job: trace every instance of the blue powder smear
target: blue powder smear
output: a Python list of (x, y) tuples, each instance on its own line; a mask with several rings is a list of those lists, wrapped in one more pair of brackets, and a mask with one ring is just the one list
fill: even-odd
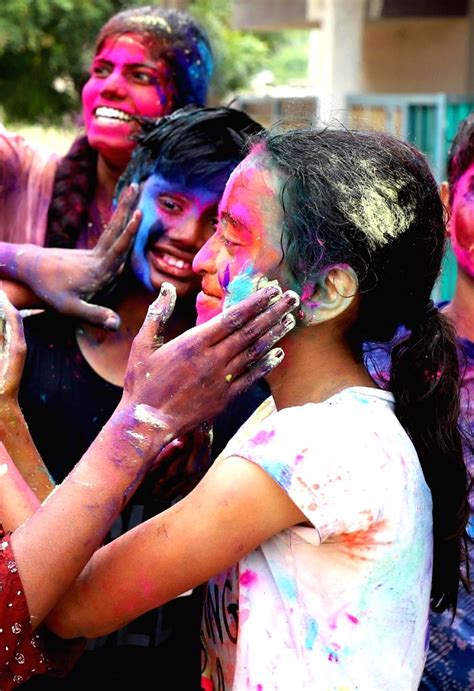
[(282, 591), (287, 599), (292, 600), (296, 599), (297, 593), (296, 585), (292, 579), (285, 574), (281, 572), (275, 573), (275, 579), (277, 582), (279, 590)]
[(318, 628), (317, 623), (314, 619), (310, 619), (307, 625), (305, 644), (306, 649), (312, 650), (318, 633)]
[(227, 294), (225, 301), (225, 307), (229, 307), (240, 302), (254, 293), (256, 289), (255, 278), (253, 275), (253, 268), (252, 264), (247, 264), (242, 270), (227, 286), (223, 286)]
[(281, 462), (271, 461), (267, 463), (261, 465), (276, 481), (282, 488), (286, 490), (290, 487), (292, 479), (293, 469), (288, 464)]

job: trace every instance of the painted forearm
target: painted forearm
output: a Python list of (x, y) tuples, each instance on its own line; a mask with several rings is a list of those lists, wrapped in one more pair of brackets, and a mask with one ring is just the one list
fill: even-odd
[(88, 451), (62, 484), (49, 497), (30, 519), (12, 535), (12, 544), (34, 626), (38, 626), (55, 603), (79, 574), (92, 554), (99, 545), (130, 494), (134, 491), (153, 459), (170, 439), (172, 435), (147, 406), (124, 406), (117, 410)]
[[(54, 483), (32, 439), (23, 415), (18, 405), (12, 401), (2, 401), (0, 396), (0, 440), (5, 446), (16, 467), (40, 503), (48, 496), (54, 487)], [(10, 501), (15, 502), (14, 498), (10, 496)]]

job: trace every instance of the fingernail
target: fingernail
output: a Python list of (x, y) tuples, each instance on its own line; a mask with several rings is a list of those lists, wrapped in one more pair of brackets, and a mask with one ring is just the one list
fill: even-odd
[(300, 298), (298, 294), (294, 291), (292, 290), (287, 290), (284, 295), (284, 297), (288, 304), (293, 307), (297, 307), (300, 303)]
[(131, 189), (133, 193), (137, 193), (139, 189), (139, 187), (138, 183), (134, 182), (132, 182), (129, 187), (129, 189)]
[(266, 358), (267, 364), (270, 370), (275, 367), (281, 362), (284, 357), (284, 351), (280, 348), (276, 348), (269, 351), (269, 352)]
[(120, 325), (120, 318), (116, 315), (110, 315), (105, 321), (103, 325), (105, 329), (112, 331), (117, 331)]
[(296, 325), (296, 321), (295, 317), (291, 314), (287, 314), (282, 321), (282, 323), (288, 330), (292, 329)]
[(272, 285), (265, 289), (265, 294), (267, 298), (278, 298), (282, 296), (282, 289), (277, 285)]

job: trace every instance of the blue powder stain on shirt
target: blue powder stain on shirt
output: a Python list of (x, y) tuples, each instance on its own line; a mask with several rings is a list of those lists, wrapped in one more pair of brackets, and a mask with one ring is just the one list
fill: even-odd
[(286, 490), (290, 487), (292, 479), (292, 468), (288, 464), (281, 462), (274, 461), (272, 462), (266, 463), (262, 466), (275, 480), (282, 488)]
[(279, 573), (276, 578), (279, 590), (282, 592), (287, 599), (292, 600), (296, 599), (297, 593), (296, 585), (292, 579), (286, 575)]
[(47, 397), (45, 393), (41, 393), (40, 396), (41, 401), (44, 405), (46, 403), (47, 399)]
[(314, 619), (310, 619), (307, 626), (305, 642), (305, 646), (307, 650), (312, 650), (318, 633), (318, 628), (317, 623)]

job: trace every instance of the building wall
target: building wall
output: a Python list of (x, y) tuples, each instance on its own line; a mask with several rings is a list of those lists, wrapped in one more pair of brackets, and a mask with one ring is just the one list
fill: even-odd
[(468, 20), (460, 18), (442, 18), (438, 19), (419, 19), (401, 20), (395, 19), (366, 22), (364, 27), (361, 64), (362, 70), (362, 90), (368, 93), (381, 92), (431, 92), (442, 91), (459, 94), (466, 94), (468, 79)]

